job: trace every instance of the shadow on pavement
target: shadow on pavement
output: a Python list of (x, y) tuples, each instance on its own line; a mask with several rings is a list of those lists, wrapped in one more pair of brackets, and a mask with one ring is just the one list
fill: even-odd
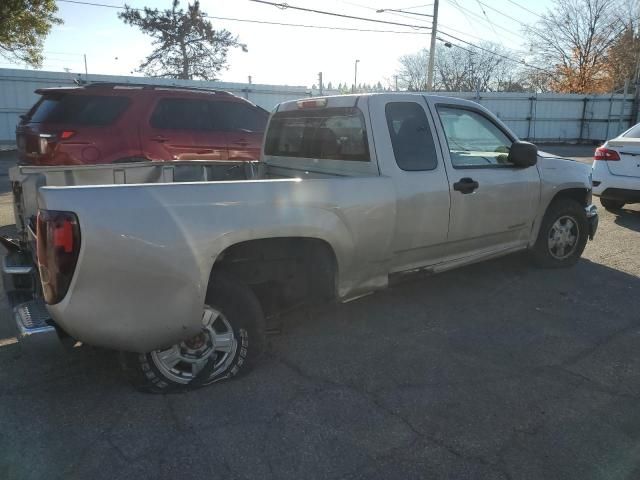
[[(567, 270), (537, 270), (521, 254), (396, 286), (358, 301), (292, 314), (282, 320), (283, 334), (269, 338), (268, 353), (257, 368), (246, 377), (176, 396), (139, 395), (123, 381), (113, 354), (89, 348), (42, 362), (34, 361), (17, 344), (0, 349), (0, 404), (4, 435), (0, 435), (0, 477), (7, 478), (171, 478), (186, 469), (191, 478), (387, 478), (593, 478), (602, 474), (602, 461), (621, 478), (638, 478), (637, 440), (640, 436), (640, 358), (639, 278), (586, 260)], [(26, 462), (17, 445), (28, 445), (42, 454)]]
[(615, 218), (614, 222), (618, 225), (640, 233), (640, 212), (635, 210), (624, 209), (618, 212), (614, 212)]

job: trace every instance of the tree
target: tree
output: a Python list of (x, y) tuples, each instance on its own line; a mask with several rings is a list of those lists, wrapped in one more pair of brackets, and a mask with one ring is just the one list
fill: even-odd
[(326, 90), (333, 90), (333, 86), (331, 81), (329, 81), (326, 88), (328, 89)]
[(619, 3), (615, 0), (555, 0), (555, 6), (546, 12), (536, 24), (526, 30), (533, 49), (536, 53), (536, 61), (539, 66), (552, 69), (554, 75), (551, 81), (551, 88), (555, 91), (569, 93), (600, 93), (608, 90), (610, 85), (605, 66), (608, 51), (625, 28), (618, 14)]
[(414, 54), (403, 55), (397, 60), (400, 64), (400, 68), (397, 73), (398, 75), (398, 84), (399, 88), (413, 91), (426, 90), (426, 84), (427, 76), (426, 67), (428, 60), (428, 49), (423, 49)]
[[(457, 46), (445, 47), (439, 47), (436, 51), (434, 70), (434, 90), (450, 91), (523, 91), (523, 67), (504, 57), (515, 57), (514, 53), (497, 44), (490, 42), (482, 42), (477, 47), (461, 48)], [(410, 91), (425, 90), (426, 86), (428, 50), (423, 50), (415, 54), (402, 56), (399, 60), (401, 67), (398, 73), (398, 85)]]
[(50, 31), (52, 26), (64, 23), (54, 15), (58, 9), (54, 0), (1, 0), (0, 5), (0, 56), (12, 62), (24, 62), (34, 67), (41, 67), (43, 59), (42, 50), (44, 40)]
[(636, 31), (633, 25), (629, 24), (623, 33), (616, 40), (607, 53), (605, 61), (605, 69), (608, 75), (609, 84), (607, 89), (612, 91), (622, 89), (627, 80), (635, 81), (638, 74), (637, 70), (640, 65), (640, 32)]
[(189, 4), (186, 11), (179, 8), (179, 0), (173, 0), (172, 8), (162, 11), (145, 7), (142, 11), (125, 5), (125, 11), (117, 15), (127, 24), (137, 26), (140, 30), (153, 38), (154, 51), (140, 65), (138, 70), (148, 76), (184, 79), (193, 79), (216, 80), (218, 73), (227, 66), (227, 53), (230, 48), (240, 47), (243, 51), (247, 51), (246, 45), (239, 42), (237, 37), (225, 29), (215, 31), (205, 12), (201, 11), (199, 1)]

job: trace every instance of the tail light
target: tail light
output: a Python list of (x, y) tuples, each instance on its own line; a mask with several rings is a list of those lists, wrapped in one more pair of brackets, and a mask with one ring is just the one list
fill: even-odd
[(594, 157), (595, 160), (610, 161), (619, 161), (620, 159), (618, 152), (614, 150), (609, 149), (605, 147), (600, 147), (595, 150)]
[(59, 138), (62, 140), (66, 140), (72, 138), (76, 133), (75, 131), (71, 130), (65, 130), (61, 132), (60, 131)]
[(76, 215), (71, 212), (44, 210), (39, 210), (37, 220), (37, 261), (45, 300), (47, 304), (55, 304), (60, 302), (67, 293), (77, 262), (80, 246), (80, 230)]

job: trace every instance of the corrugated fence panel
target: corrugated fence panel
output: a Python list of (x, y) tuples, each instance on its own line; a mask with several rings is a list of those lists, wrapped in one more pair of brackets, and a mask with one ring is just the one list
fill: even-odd
[[(632, 126), (633, 97), (629, 95), (625, 98), (622, 94), (590, 96), (570, 94), (542, 94), (499, 92), (448, 92), (442, 94), (476, 101), (495, 113), (521, 138), (541, 142), (557, 141), (561, 142), (600, 141), (614, 136)], [(39, 97), (33, 91), (39, 88), (74, 85), (75, 76), (67, 73), (9, 69), (0, 69), (0, 142), (13, 142), (15, 127), (21, 114), (25, 113)], [(271, 85), (148, 78), (123, 76), (88, 75), (89, 81), (136, 83), (187, 86), (225, 90), (246, 98), (269, 111), (280, 102), (311, 96), (312, 92), (304, 86)], [(335, 91), (324, 91), (325, 95), (339, 93)]]

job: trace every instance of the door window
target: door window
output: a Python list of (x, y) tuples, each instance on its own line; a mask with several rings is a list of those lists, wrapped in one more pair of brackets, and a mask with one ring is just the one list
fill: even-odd
[(487, 117), (475, 111), (461, 108), (439, 106), (438, 111), (448, 144), (452, 165), (456, 168), (513, 166), (508, 159), (509, 151), (512, 142), (510, 138)]
[(150, 123), (153, 128), (177, 130), (212, 130), (212, 124), (211, 117), (208, 106), (208, 102), (195, 99), (171, 98), (166, 98), (160, 100), (157, 104), (151, 117)]
[(397, 165), (403, 170), (410, 171), (433, 170), (437, 165), (437, 159), (434, 141), (424, 109), (417, 102), (395, 102), (386, 104), (385, 110), (386, 118), (393, 149)]

